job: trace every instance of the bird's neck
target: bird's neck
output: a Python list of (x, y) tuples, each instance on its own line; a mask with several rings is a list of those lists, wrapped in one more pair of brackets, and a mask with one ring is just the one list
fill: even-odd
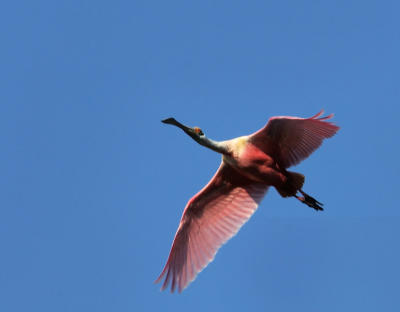
[(204, 137), (199, 140), (197, 140), (199, 144), (200, 144), (215, 151), (216, 152), (223, 154), (227, 154), (229, 153), (229, 149), (228, 146), (225, 141), (218, 142), (208, 138)]

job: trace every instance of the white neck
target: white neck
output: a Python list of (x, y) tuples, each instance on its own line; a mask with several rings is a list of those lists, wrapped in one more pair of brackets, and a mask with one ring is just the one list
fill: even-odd
[(198, 143), (215, 151), (216, 152), (223, 154), (228, 154), (229, 152), (228, 145), (223, 141), (220, 142), (212, 140), (204, 136), (197, 139), (195, 139)]

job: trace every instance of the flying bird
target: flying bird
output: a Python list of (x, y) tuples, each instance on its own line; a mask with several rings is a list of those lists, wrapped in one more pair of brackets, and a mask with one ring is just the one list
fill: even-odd
[(340, 128), (328, 121), (334, 114), (322, 118), (323, 110), (309, 118), (304, 118), (285, 116), (272, 117), (263, 128), (253, 134), (219, 142), (207, 138), (201, 128), (185, 126), (173, 118), (162, 120), (163, 123), (173, 125), (181, 129), (198, 143), (222, 155), (222, 161), (214, 176), (205, 187), (189, 200), (185, 208), (175, 235), (167, 262), (156, 283), (164, 279), (161, 290), (171, 285), (171, 293), (176, 289), (180, 292), (188, 286), (202, 269), (213, 259), (220, 246), (229, 240), (251, 216), (254, 212), (270, 186), (274, 187), (282, 197), (293, 197), (312, 208), (316, 210), (323, 210), (323, 204), (306, 193), (302, 189), (305, 179), (303, 174), (286, 170), (306, 158), (321, 145), (323, 139), (332, 137)]

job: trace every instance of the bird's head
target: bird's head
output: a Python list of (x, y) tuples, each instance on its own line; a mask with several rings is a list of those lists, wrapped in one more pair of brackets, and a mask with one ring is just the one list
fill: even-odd
[(217, 142), (210, 139), (206, 137), (202, 130), (198, 127), (189, 127), (182, 124), (175, 119), (173, 118), (168, 118), (161, 121), (164, 123), (173, 125), (181, 129), (188, 135), (193, 139), (200, 144), (213, 150), (220, 153), (224, 154), (228, 153), (228, 149), (225, 143), (223, 142)]
[(189, 127), (182, 124), (175, 119), (173, 118), (168, 118), (161, 121), (166, 124), (170, 124), (178, 127), (200, 144), (205, 145), (201, 143), (203, 143), (205, 139), (205, 136), (202, 130), (198, 127)]

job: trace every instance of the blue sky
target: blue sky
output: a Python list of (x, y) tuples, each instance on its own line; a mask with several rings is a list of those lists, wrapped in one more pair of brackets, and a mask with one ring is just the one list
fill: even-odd
[[(0, 311), (13, 311), (217, 311), (398, 311), (400, 212), (398, 202), (399, 173), (400, 26), (398, 1), (40, 1), (3, 2), (0, 12), (1, 63), (0, 122), (0, 202)], [(306, 175), (305, 190), (324, 203), (327, 210), (319, 214), (292, 199), (282, 199), (272, 188), (255, 214), (234, 238), (221, 248), (215, 259), (181, 295), (160, 292), (153, 282), (163, 267), (183, 209), (188, 199), (207, 183), (219, 165), (220, 156), (198, 145), (175, 128), (161, 124), (160, 119), (173, 116), (185, 124), (200, 126), (210, 138), (221, 140), (251, 133), (263, 126), (272, 115), (312, 116), (322, 108), (333, 114), (341, 130), (308, 159), (294, 169)]]

